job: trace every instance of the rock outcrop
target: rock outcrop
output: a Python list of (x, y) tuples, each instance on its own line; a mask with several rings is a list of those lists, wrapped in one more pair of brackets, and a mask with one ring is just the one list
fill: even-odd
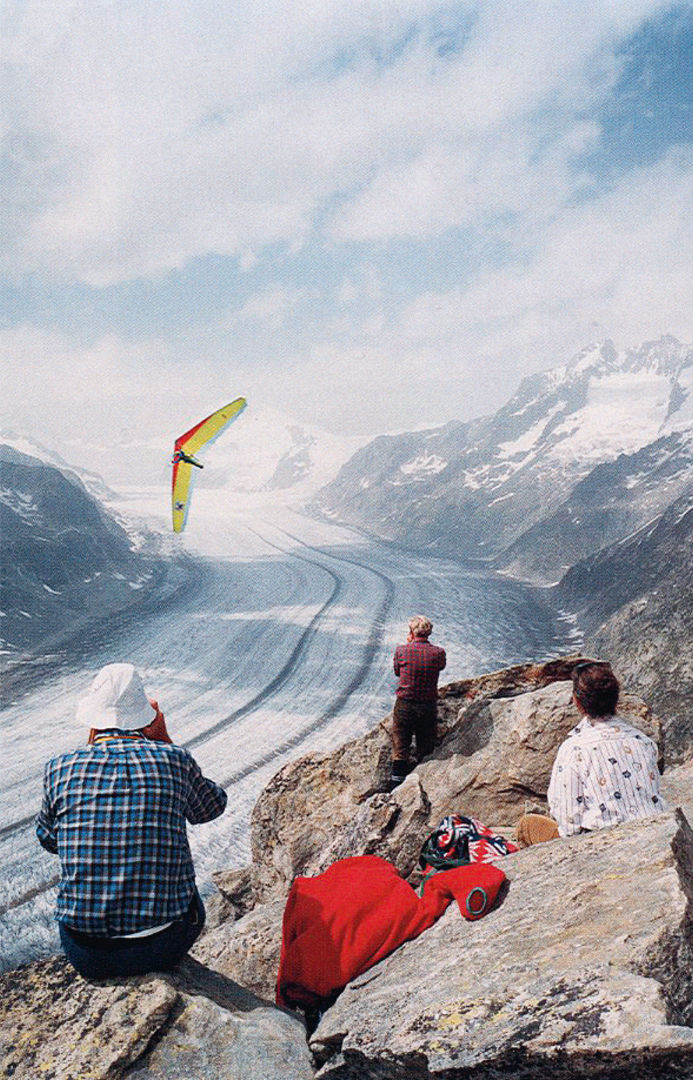
[(529, 849), (503, 861), (511, 885), (502, 903), (479, 923), (465, 923), (453, 908), (428, 932), (352, 982), (325, 1015), (310, 1041), (323, 1078), (455, 1078), (511, 1076), (517, 1080), (552, 1080), (556, 1077), (630, 1077), (647, 1080), (668, 1076), (693, 1076), (693, 932), (690, 907), (693, 896), (693, 834), (682, 815), (669, 813), (635, 825)]
[(93, 983), (80, 978), (63, 958), (55, 958), (0, 976), (0, 1045), (1, 1075), (16, 1080), (87, 1080), (111, 1080), (125, 1075), (143, 1080), (229, 1080), (242, 1077), (254, 1080), (308, 1080), (314, 1073), (305, 1039), (305, 1029), (299, 1019), (253, 996), (231, 981), (187, 958), (175, 973)]
[[(271, 780), (257, 802), (252, 815), (252, 867), (229, 887), (217, 882), (242, 912), (258, 904), (285, 896), (295, 875), (319, 873), (337, 859), (356, 853), (379, 855), (394, 863), (405, 878), (415, 877), (422, 839), (448, 813), (455, 811), (474, 816), (494, 825), (513, 826), (528, 804), (542, 808), (556, 750), (580, 717), (571, 703), (570, 673), (578, 658), (568, 658), (539, 665), (525, 664), (474, 679), (449, 684), (441, 691), (439, 739), (435, 751), (392, 794), (387, 793), (390, 760), (389, 717), (373, 731), (326, 754), (311, 754), (285, 766)], [(619, 711), (656, 740), (659, 736), (659, 724), (643, 701), (627, 693), (623, 695)]]
[[(495, 908), (479, 922), (467, 923), (453, 904), (435, 926), (353, 981), (321, 1019), (308, 1044), (302, 1020), (273, 1007), (285, 897), (296, 874), (316, 874), (340, 857), (369, 853), (384, 856), (415, 884), (421, 842), (446, 812), (461, 811), (508, 830), (527, 805), (541, 809), (555, 750), (578, 718), (571, 703), (569, 678), (576, 657), (538, 665), (524, 665), (443, 687), (439, 702), (440, 736), (435, 750), (392, 794), (386, 790), (389, 773), (388, 719), (361, 739), (285, 766), (269, 783), (252, 813), (252, 865), (218, 873), (218, 911), (190, 957), (172, 974), (91, 985), (73, 974), (61, 958), (41, 962), (0, 978), (0, 1039), (6, 1076), (57, 1080), (138, 1078), (296, 1080), (311, 1076), (343, 1080), (494, 1080), (505, 1075), (520, 1080), (653, 1080), (662, 1076), (693, 1079), (693, 836), (683, 811), (693, 812), (693, 762), (664, 773), (664, 790), (672, 809), (640, 823), (537, 846), (501, 860), (509, 882)], [(660, 725), (642, 700), (626, 693), (620, 711), (656, 739)]]
[(667, 769), (662, 779), (662, 789), (670, 806), (677, 806), (681, 808), (689, 821), (693, 824), (693, 761), (689, 761), (683, 764)]
[[(544, 800), (556, 749), (579, 718), (571, 702), (570, 674), (578, 658), (566, 658), (539, 665), (526, 664), (449, 684), (442, 689), (439, 704), (439, 741), (435, 750), (392, 794), (387, 792), (390, 758), (389, 717), (373, 731), (326, 754), (311, 754), (282, 768), (268, 784), (257, 803), (252, 816), (253, 865), (243, 870), (217, 874), (215, 878), (227, 910), (238, 917), (237, 923), (227, 921), (206, 935), (195, 949), (195, 956), (264, 997), (274, 993), (281, 941), (280, 915), (293, 877), (319, 873), (336, 860), (356, 853), (378, 855), (393, 863), (414, 885), (419, 879), (418, 857), (423, 839), (447, 813), (458, 811), (478, 818), (509, 831), (526, 808), (547, 809)], [(619, 710), (652, 738), (659, 739), (659, 723), (642, 700), (625, 693)]]

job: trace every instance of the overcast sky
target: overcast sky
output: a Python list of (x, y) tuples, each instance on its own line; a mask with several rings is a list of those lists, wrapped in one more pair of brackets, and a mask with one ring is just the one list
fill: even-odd
[(627, 345), (669, 333), (693, 341), (693, 4), (635, 0), (521, 0), (447, 3), (419, 0), (2, 0), (2, 235), (0, 279), (1, 424), (57, 447), (82, 431), (104, 443), (138, 441), (145, 432), (179, 432), (238, 393), (336, 432), (402, 430), (495, 411), (524, 374), (562, 362), (583, 345), (608, 337)]

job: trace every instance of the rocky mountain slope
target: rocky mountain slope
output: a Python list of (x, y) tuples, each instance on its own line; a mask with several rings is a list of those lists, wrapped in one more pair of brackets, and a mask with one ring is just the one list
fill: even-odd
[(493, 416), (426, 431), (376, 439), (356, 453), (312, 504), (316, 511), (362, 527), (380, 536), (466, 559), (480, 558), (537, 582), (556, 581), (575, 562), (633, 530), (667, 507), (683, 490), (693, 468), (693, 348), (668, 337), (619, 354), (611, 343), (585, 348), (570, 364), (525, 379), (512, 399)]
[(690, 723), (693, 694), (693, 610), (690, 599), (693, 594), (693, 477), (684, 492), (660, 515), (631, 535), (579, 563), (566, 575), (556, 591), (562, 603), (577, 612), (592, 652), (610, 659), (630, 682), (638, 684), (659, 715), (667, 720), (667, 752), (671, 760), (680, 760), (693, 754), (693, 728)]
[(0, 533), (2, 537), (2, 556), (0, 562), (0, 634), (4, 659), (25, 654), (44, 653), (59, 648), (90, 624), (114, 611), (140, 602), (164, 571), (156, 557), (134, 550), (130, 537), (93, 497), (76, 474), (2, 444), (0, 448)]
[(688, 490), (693, 480), (693, 428), (658, 439), (632, 454), (620, 454), (616, 459), (597, 466), (582, 480), (578, 482), (555, 512), (528, 529), (501, 557), (499, 564), (505, 572), (538, 581), (554, 579), (581, 561), (614, 544), (622, 544), (644, 527), (648, 528)]
[[(308, 1040), (300, 1016), (272, 1008), (286, 895), (294, 875), (317, 873), (338, 858), (367, 853), (383, 856), (413, 883), (418, 879), (417, 856), (422, 840), (444, 812), (474, 814), (507, 830), (529, 801), (540, 806), (556, 748), (576, 719), (568, 682), (576, 657), (497, 672), (444, 687), (439, 698), (440, 739), (434, 752), (393, 793), (387, 793), (389, 720), (365, 736), (327, 754), (314, 754), (284, 767), (266, 787), (252, 815), (253, 864), (217, 875), (222, 897), (191, 957), (173, 974), (88, 984), (59, 959), (45, 960), (0, 977), (0, 1046), (8, 1075), (25, 1080), (44, 1074), (59, 1080), (89, 1075), (108, 1080), (126, 1078), (285, 1080), (434, 1080), (556, 1080), (658, 1080), (663, 1076), (693, 1079), (693, 835), (685, 815), (691, 813), (691, 762), (663, 774), (670, 810), (644, 821), (521, 851), (498, 862), (509, 880), (495, 907), (480, 922), (466, 922), (453, 904), (436, 924), (351, 982), (322, 1017)], [(641, 698), (625, 692), (622, 712), (656, 738), (660, 725)]]

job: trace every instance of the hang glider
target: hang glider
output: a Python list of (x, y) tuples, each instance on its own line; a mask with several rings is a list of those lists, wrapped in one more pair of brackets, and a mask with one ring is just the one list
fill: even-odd
[(245, 398), (239, 397), (227, 405), (217, 410), (175, 440), (172, 462), (173, 466), (172, 483), (172, 506), (173, 530), (177, 533), (182, 532), (186, 524), (190, 503), (192, 487), (193, 467), (204, 468), (194, 456), (218, 437), (240, 414), (245, 408), (247, 403)]

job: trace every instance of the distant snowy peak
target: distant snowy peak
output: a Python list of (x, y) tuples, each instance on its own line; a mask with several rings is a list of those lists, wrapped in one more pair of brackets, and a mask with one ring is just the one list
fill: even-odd
[(64, 470), (76, 471), (56, 452), (48, 449), (40, 443), (29, 437), (12, 431), (0, 430), (0, 445), (9, 447), (19, 454)]
[(578, 352), (569, 362), (525, 378), (521, 383), (517, 392), (501, 412), (519, 415), (538, 403), (558, 395), (565, 398), (585, 389), (589, 384), (616, 376), (646, 375), (666, 381), (672, 390), (677, 386), (690, 387), (693, 377), (693, 346), (682, 344), (669, 334), (657, 341), (618, 351), (611, 340), (587, 346)]
[(572, 469), (580, 470), (623, 453), (630, 453), (662, 436), (693, 427), (693, 349), (668, 336), (658, 341), (618, 352), (611, 341), (586, 347), (569, 363), (523, 381), (517, 393), (492, 422), (499, 436), (494, 457), (513, 464), (513, 471), (540, 455)]
[[(198, 454), (205, 468), (195, 478), (197, 487), (239, 493), (275, 492), (277, 498), (304, 499), (334, 478), (341, 467), (366, 440), (366, 436), (336, 436), (312, 424), (303, 424), (277, 410), (251, 404), (237, 422)], [(170, 485), (171, 446), (158, 434), (153, 440), (129, 443), (126, 456), (111, 453), (109, 449), (92, 443), (69, 444), (72, 458), (106, 470), (115, 488), (162, 487)], [(57, 468), (69, 479), (77, 477), (89, 492), (116, 512), (120, 498), (95, 471), (68, 463), (56, 452), (23, 435), (0, 431), (0, 443), (16, 452)]]
[[(553, 582), (565, 570), (564, 561), (580, 558), (620, 532), (656, 516), (681, 491), (693, 471), (693, 349), (669, 337), (621, 351), (610, 341), (585, 347), (569, 363), (524, 379), (514, 396), (495, 415), (372, 441), (345, 464), (335, 481), (316, 495), (315, 508), (333, 518), (376, 532), (386, 538), (486, 560), (507, 551), (509, 571)], [(586, 493), (585, 509), (575, 512), (571, 501), (579, 486)], [(614, 484), (619, 489), (619, 508), (614, 507)]]
[(241, 421), (211, 447), (205, 457), (205, 471), (198, 480), (199, 485), (247, 492), (276, 491), (304, 497), (334, 478), (341, 466), (367, 439), (363, 437), (338, 437), (313, 424), (301, 424), (273, 409), (249, 407)]
[(117, 500), (117, 495), (110, 489), (99, 475), (89, 470), (74, 466), (65, 461), (57, 452), (48, 449), (38, 442), (26, 436), (9, 431), (0, 431), (0, 445), (8, 447), (15, 451), (19, 454), (57, 468), (68, 478), (76, 476), (80, 479), (86, 489), (96, 498), (102, 501), (106, 500), (111, 502)]
[(572, 382), (585, 377), (598, 378), (615, 373), (639, 373), (645, 371), (672, 379), (678, 378), (684, 369), (693, 366), (693, 347), (681, 343), (671, 335), (664, 335), (661, 339), (618, 351), (611, 340), (585, 347), (566, 365), (553, 369), (545, 373), (551, 385), (555, 386), (565, 381)]
[(666, 335), (658, 341), (646, 343), (638, 347), (626, 351), (624, 365), (627, 369), (635, 371), (647, 369), (674, 379), (680, 378), (686, 369), (693, 369), (693, 346), (683, 344), (671, 335)]

